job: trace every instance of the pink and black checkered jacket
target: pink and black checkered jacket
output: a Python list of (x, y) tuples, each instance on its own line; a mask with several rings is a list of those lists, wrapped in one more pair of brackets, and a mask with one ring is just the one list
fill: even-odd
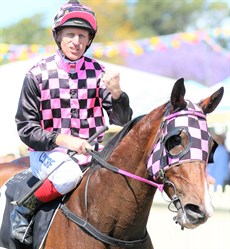
[[(126, 93), (123, 92), (121, 96), (118, 100), (113, 100), (110, 94), (101, 80), (101, 74), (103, 71), (104, 67), (94, 60), (84, 56), (74, 64), (64, 59), (58, 51), (56, 54), (40, 61), (39, 63), (29, 70), (25, 77), (19, 101), (18, 109), (15, 118), (19, 135), (22, 141), (33, 150), (45, 151), (54, 149), (56, 147), (55, 140), (59, 133), (68, 134), (86, 139), (93, 135), (97, 131), (105, 124), (103, 109), (107, 112), (110, 124), (123, 125), (131, 119), (132, 115), (132, 110), (129, 105), (129, 99)], [(103, 137), (99, 137), (98, 139), (99, 143)]]

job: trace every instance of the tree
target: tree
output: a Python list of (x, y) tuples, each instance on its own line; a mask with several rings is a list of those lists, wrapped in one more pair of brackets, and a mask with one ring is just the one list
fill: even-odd
[(86, 5), (92, 8), (96, 15), (98, 26), (98, 32), (95, 41), (104, 42), (111, 42), (124, 40), (129, 39), (134, 39), (138, 38), (139, 34), (135, 30), (133, 26), (133, 22), (130, 18), (128, 4), (127, 6), (127, 1), (121, 0), (106, 0), (108, 1), (102, 0), (82, 0), (81, 3)]
[(3, 30), (2, 42), (4, 43), (23, 44), (39, 44), (43, 45), (47, 44), (51, 44), (53, 41), (51, 30), (51, 29), (44, 28), (42, 24), (43, 16), (42, 14), (37, 14), (30, 18), (25, 18), (20, 21), (19, 22), (4, 29)]
[(140, 33), (141, 37), (147, 37), (155, 35), (163, 35), (175, 33), (183, 31), (194, 30), (202, 28), (210, 28), (219, 27), (222, 21), (229, 16), (229, 8), (228, 4), (220, 1), (216, 2), (212, 2), (207, 0), (183, 0), (171, 1), (167, 0), (163, 1), (159, 0), (138, 0), (135, 5), (132, 6), (132, 15), (133, 25), (136, 31)]
[[(155, 35), (163, 35), (170, 34), (203, 28), (213, 28), (221, 26), (221, 23), (229, 17), (229, 6), (222, 1), (215, 2), (207, 0), (178, 0), (176, 1), (168, 0), (85, 0), (80, 0), (80, 2), (92, 8), (96, 14), (98, 25), (98, 31), (94, 42), (111, 42), (127, 40), (133, 40), (148, 37)], [(51, 26), (45, 28), (42, 22), (44, 18), (42, 14), (38, 14), (29, 18), (24, 18), (19, 22), (6, 28), (2, 29), (2, 33), (1, 42), (15, 44), (54, 44), (51, 30)]]

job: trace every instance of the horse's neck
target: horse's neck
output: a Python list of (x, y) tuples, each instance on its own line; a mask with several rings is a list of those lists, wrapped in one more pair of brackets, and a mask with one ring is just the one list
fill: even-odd
[[(88, 172), (88, 176), (84, 178), (82, 183), (71, 197), (68, 204), (80, 215), (84, 217), (89, 216), (89, 221), (98, 228), (109, 233), (113, 231), (114, 235), (120, 235), (125, 230), (127, 236), (137, 238), (143, 235), (146, 230), (147, 221), (156, 189), (148, 184), (139, 181), (135, 179), (129, 178), (119, 174), (114, 173), (101, 167), (92, 173)], [(161, 121), (162, 116), (159, 115), (159, 112), (154, 112), (150, 115), (145, 117), (135, 125), (127, 135), (121, 141), (109, 157), (107, 161), (111, 164), (119, 168), (145, 178), (149, 178), (146, 167), (146, 159), (149, 148), (154, 139)], [(157, 121), (154, 115), (158, 117)], [(84, 200), (87, 195), (87, 201)], [(78, 198), (78, 203), (75, 202)]]
[(150, 151), (152, 147), (159, 129), (165, 111), (166, 103), (154, 110), (139, 121), (129, 132), (122, 140), (112, 153), (108, 161), (112, 164), (119, 168), (129, 171), (134, 174), (137, 174), (145, 178), (149, 176), (146, 169), (146, 162), (147, 156)]

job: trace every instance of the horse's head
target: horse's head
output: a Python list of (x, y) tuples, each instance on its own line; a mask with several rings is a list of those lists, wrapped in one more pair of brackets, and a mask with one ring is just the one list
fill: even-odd
[(180, 79), (175, 84), (171, 94), (171, 101), (168, 103), (167, 110), (159, 130), (157, 142), (154, 146), (151, 154), (148, 160), (148, 169), (155, 179), (164, 183), (164, 190), (171, 200), (169, 207), (171, 210), (172, 203), (176, 208), (177, 215), (173, 219), (183, 228), (194, 228), (203, 223), (211, 216), (213, 209), (208, 191), (208, 186), (206, 174), (206, 164), (211, 161), (216, 145), (208, 131), (206, 119), (206, 114), (212, 112), (217, 106), (221, 100), (223, 95), (223, 88), (221, 88), (209, 97), (196, 104), (184, 99), (185, 91), (184, 80)]

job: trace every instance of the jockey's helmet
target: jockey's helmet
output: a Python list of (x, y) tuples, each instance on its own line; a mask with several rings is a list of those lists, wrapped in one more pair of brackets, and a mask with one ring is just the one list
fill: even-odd
[(60, 43), (57, 39), (57, 32), (62, 29), (60, 28), (67, 27), (76, 27), (86, 29), (89, 31), (90, 37), (90, 42), (86, 49), (87, 50), (90, 46), (96, 34), (97, 30), (97, 23), (96, 19), (95, 14), (90, 8), (79, 3), (79, 2), (75, 0), (71, 0), (66, 4), (64, 4), (56, 15), (54, 19), (54, 22), (52, 28), (53, 36), (55, 41), (59, 48), (60, 48)]

